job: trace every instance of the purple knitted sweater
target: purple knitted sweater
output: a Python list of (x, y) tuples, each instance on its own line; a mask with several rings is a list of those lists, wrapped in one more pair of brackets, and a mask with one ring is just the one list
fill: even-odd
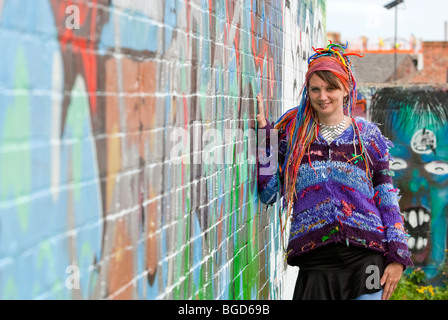
[[(376, 125), (361, 118), (355, 119), (371, 163), (372, 181), (368, 180), (366, 173), (366, 166), (361, 157), (358, 161), (347, 161), (355, 155), (361, 154), (358, 138), (351, 125), (329, 145), (319, 133), (318, 139), (313, 142), (309, 151), (314, 169), (310, 167), (308, 153), (303, 157), (296, 184), (297, 197), (294, 202), (291, 218), (289, 241), (286, 256), (288, 264), (297, 265), (296, 257), (331, 243), (344, 243), (348, 246), (363, 247), (386, 255), (386, 263), (400, 262), (405, 268), (412, 264), (407, 244), (407, 235), (403, 227), (403, 220), (398, 203), (398, 191), (393, 185), (389, 163), (390, 158), (389, 151), (393, 144), (383, 136)], [(278, 133), (278, 145), (271, 140), (271, 132), (274, 132), (273, 125), (268, 123), (266, 130), (266, 138), (259, 140), (258, 189), (260, 200), (266, 204), (274, 204), (283, 193), (283, 184), (284, 178), (277, 167), (284, 164), (287, 145), (286, 135), (281, 132)], [(278, 155), (278, 164), (274, 170), (270, 169), (276, 155)]]

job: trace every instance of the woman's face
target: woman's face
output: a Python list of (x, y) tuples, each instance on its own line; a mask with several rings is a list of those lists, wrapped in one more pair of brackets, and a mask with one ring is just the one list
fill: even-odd
[(343, 114), (343, 105), (344, 97), (348, 95), (347, 91), (331, 85), (326, 82), (322, 79), (316, 74), (313, 74), (309, 80), (309, 84), (308, 93), (310, 98), (311, 104), (318, 114), (320, 119), (324, 118), (328, 118), (336, 115), (341, 117)]

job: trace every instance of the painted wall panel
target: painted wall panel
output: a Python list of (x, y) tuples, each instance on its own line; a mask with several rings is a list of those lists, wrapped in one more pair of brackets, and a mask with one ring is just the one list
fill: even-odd
[(285, 264), (276, 205), (268, 208), (260, 204), (256, 185), (256, 94), (262, 91), (268, 100), (269, 119), (276, 120), (287, 108), (295, 107), (311, 46), (322, 46), (325, 38), (325, 1), (264, 1), (246, 0), (224, 1), (178, 0), (135, 1), (115, 0), (5, 0), (0, 2), (0, 47), (5, 48), (0, 66), (0, 299), (282, 299), (290, 296), (295, 275)]
[(404, 225), (409, 235), (408, 242), (415, 268), (420, 268), (426, 273), (428, 280), (435, 285), (441, 285), (446, 279), (446, 260), (448, 233), (447, 218), (448, 180), (448, 149), (445, 141), (448, 136), (447, 118), (448, 114), (448, 92), (445, 85), (427, 84), (429, 85), (399, 85), (367, 86), (360, 88), (367, 100), (367, 111), (364, 116), (379, 124), (383, 134), (391, 140), (394, 145), (390, 152), (393, 159), (389, 165), (394, 173), (394, 181), (399, 190), (401, 197), (399, 202), (405, 224)]

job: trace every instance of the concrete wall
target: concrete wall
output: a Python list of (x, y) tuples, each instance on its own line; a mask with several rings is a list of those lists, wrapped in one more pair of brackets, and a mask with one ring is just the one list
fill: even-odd
[(0, 299), (288, 299), (292, 293), (296, 272), (285, 266), (276, 205), (269, 208), (260, 205), (257, 194), (253, 130), (256, 112), (255, 96), (261, 90), (269, 100), (268, 111), (271, 121), (296, 104), (311, 47), (324, 45), (325, 23), (325, 0), (282, 1), (278, 0), (239, 0), (229, 1), (181, 0), (130, 1), (126, 0), (1, 0), (0, 5), (0, 46), (3, 50), (0, 62)]

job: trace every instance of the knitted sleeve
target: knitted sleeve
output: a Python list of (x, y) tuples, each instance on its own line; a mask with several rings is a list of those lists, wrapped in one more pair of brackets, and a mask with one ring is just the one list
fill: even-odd
[(408, 249), (407, 240), (407, 234), (404, 228), (404, 220), (398, 204), (399, 198), (399, 190), (393, 186), (393, 179), (392, 181), (393, 172), (389, 168), (390, 155), (389, 151), (393, 146), (392, 142), (383, 136), (377, 126), (373, 124), (371, 130), (372, 134), (367, 147), (373, 164), (373, 175), (372, 179), (374, 191), (374, 200), (379, 211), (385, 228), (386, 241), (388, 250), (386, 258), (386, 263), (397, 262), (403, 265), (404, 269), (413, 264), (410, 258), (411, 254)]
[(257, 178), (258, 194), (259, 192), (260, 201), (265, 204), (272, 204), (278, 200), (283, 194), (283, 176), (278, 166), (284, 162), (286, 150), (286, 137), (282, 133), (275, 130), (273, 124), (268, 122), (266, 127), (258, 130), (258, 145)]

